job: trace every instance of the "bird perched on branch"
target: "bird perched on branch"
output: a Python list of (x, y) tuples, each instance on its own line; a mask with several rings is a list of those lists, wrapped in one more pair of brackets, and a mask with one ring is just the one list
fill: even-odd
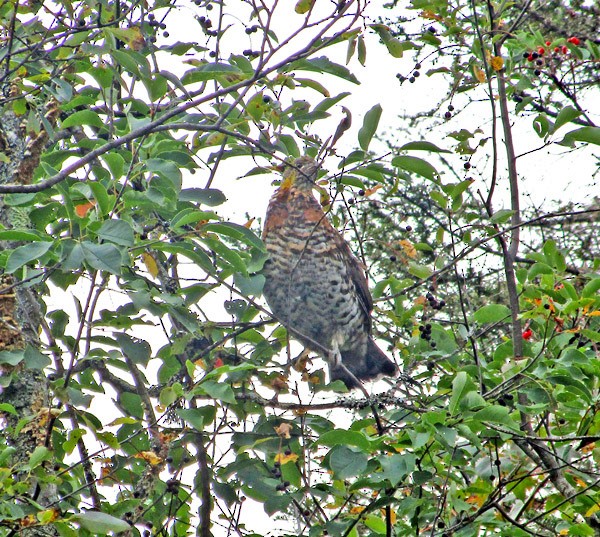
[(349, 389), (358, 387), (360, 381), (372, 379), (382, 375), (394, 375), (397, 371), (396, 365), (378, 347), (372, 338), (371, 315), (373, 304), (362, 265), (353, 255), (347, 243), (336, 229), (332, 226), (312, 193), (319, 168), (318, 163), (304, 155), (285, 167), (281, 185), (270, 200), (264, 225), (263, 237), (269, 256), (263, 272), (266, 280), (263, 292), (272, 312), (288, 331), (308, 349), (318, 353), (328, 362), (331, 380), (342, 380)]

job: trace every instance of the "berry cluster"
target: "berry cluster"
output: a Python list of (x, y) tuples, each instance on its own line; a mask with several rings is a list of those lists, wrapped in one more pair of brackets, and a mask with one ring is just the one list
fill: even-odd
[(445, 308), (446, 303), (443, 299), (438, 301), (436, 297), (433, 295), (432, 291), (434, 291), (434, 287), (433, 286), (429, 288), (429, 292), (426, 294), (426, 298), (429, 302), (429, 306), (434, 310), (440, 311), (444, 306)]
[(451, 103), (450, 105), (449, 103), (447, 111), (445, 112), (444, 117), (447, 121), (448, 120), (452, 117), (452, 112), (454, 111), (454, 107)]
[(425, 324), (419, 325), (418, 330), (419, 328), (420, 334), (420, 338), (426, 341), (430, 342), (431, 347), (435, 349), (436, 345), (435, 341), (431, 341), (431, 331), (432, 327), (431, 323), (427, 323)]
[(255, 33), (259, 30), (259, 26), (258, 25), (255, 25), (248, 27), (245, 29), (245, 33), (249, 35), (253, 33)]
[[(558, 61), (562, 59), (569, 54), (569, 49), (567, 45), (557, 46), (552, 47), (552, 41), (545, 41), (544, 45), (538, 47), (533, 50), (523, 52), (523, 58), (533, 64), (533, 74), (536, 76), (540, 76), (542, 67), (548, 64), (551, 60)], [(567, 43), (577, 46), (581, 45), (581, 40), (577, 36), (573, 36), (567, 39)], [(522, 97), (520, 100), (515, 97), (516, 102), (522, 102)]]
[[(275, 461), (273, 467), (270, 471), (274, 478), (279, 479), (282, 477), (281, 470), (281, 464), (279, 461)], [(285, 491), (290, 485), (290, 481), (282, 481), (276, 485), (276, 491)], [(286, 448), (285, 455), (289, 455), (293, 452)]]
[[(149, 13), (148, 16), (148, 23), (155, 33), (158, 29), (166, 30), (167, 26), (164, 22), (159, 22), (153, 13)], [(156, 36), (153, 34), (150, 40), (154, 44), (156, 41)], [(164, 37), (169, 37), (169, 33), (165, 31), (164, 33), (163, 32)]]

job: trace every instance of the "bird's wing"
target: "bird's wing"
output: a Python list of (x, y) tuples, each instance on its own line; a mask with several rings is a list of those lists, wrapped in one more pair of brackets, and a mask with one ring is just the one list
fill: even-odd
[(357, 295), (370, 327), (370, 315), (373, 308), (373, 304), (371, 295), (365, 273), (365, 267), (354, 255), (350, 249), (348, 244), (339, 232), (333, 228), (335, 235), (338, 249), (343, 256), (348, 267), (348, 272), (357, 292)]

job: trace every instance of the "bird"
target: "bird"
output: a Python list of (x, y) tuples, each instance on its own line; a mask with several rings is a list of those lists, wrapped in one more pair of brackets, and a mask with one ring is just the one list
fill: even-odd
[(270, 199), (263, 227), (262, 238), (268, 254), (263, 270), (265, 280), (263, 294), (273, 314), (305, 348), (320, 355), (328, 363), (331, 381), (341, 380), (349, 390), (360, 387), (363, 381), (374, 379), (382, 375), (395, 376), (398, 370), (396, 365), (377, 345), (373, 338), (371, 316), (373, 304), (363, 266), (353, 254), (348, 244), (330, 222), (313, 193), (320, 166), (310, 156), (300, 156), (284, 168), (282, 183)]

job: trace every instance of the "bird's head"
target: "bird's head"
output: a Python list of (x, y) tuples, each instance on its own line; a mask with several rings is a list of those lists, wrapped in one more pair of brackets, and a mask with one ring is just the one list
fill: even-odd
[(292, 164), (286, 165), (283, 174), (283, 181), (282, 186), (287, 186), (289, 187), (293, 185), (298, 189), (310, 192), (315, 186), (319, 166), (315, 160), (307, 156), (298, 157)]

